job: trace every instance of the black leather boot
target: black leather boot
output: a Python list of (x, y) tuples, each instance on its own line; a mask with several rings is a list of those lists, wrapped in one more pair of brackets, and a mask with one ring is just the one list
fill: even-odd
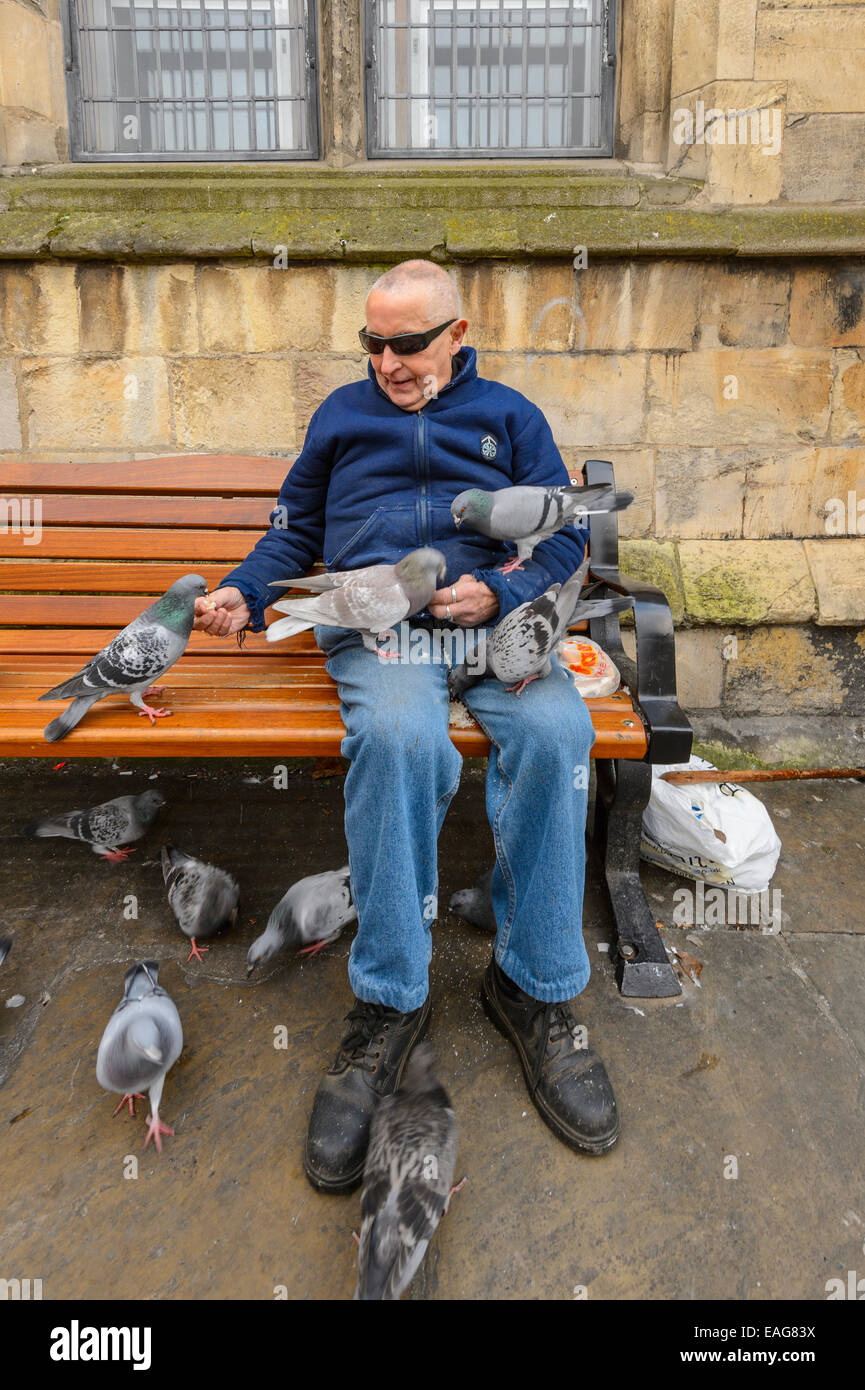
[(620, 1124), (615, 1098), (602, 1060), (590, 1047), (579, 1047), (579, 1026), (568, 1003), (544, 1003), (529, 996), (508, 978), (493, 958), (483, 979), (482, 996), (484, 1008), (495, 1025), (515, 1046), (523, 1068), (531, 1100), (554, 1133), (574, 1149), (593, 1154), (603, 1153), (614, 1145), (619, 1136)]
[(398, 1089), (410, 1052), (426, 1033), (430, 1015), (429, 996), (421, 1007), (406, 1014), (385, 1006), (357, 1000), (345, 1020), (351, 1025), (341, 1043), (335, 1061), (323, 1077), (315, 1096), (305, 1145), (304, 1167), (311, 1184), (320, 1191), (339, 1193), (352, 1191), (362, 1180), (372, 1115), (380, 1099)]

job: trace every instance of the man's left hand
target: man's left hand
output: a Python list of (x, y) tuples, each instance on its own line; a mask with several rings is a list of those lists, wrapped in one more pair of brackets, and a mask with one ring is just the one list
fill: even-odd
[(436, 619), (449, 619), (462, 626), (478, 626), (489, 622), (498, 613), (499, 601), (489, 587), (469, 574), (464, 574), (452, 585), (436, 591), (429, 605), (429, 613)]

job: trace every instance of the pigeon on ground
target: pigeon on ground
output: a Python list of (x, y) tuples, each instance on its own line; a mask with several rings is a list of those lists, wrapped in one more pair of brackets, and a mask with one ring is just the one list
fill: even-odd
[(562, 585), (554, 584), (537, 599), (524, 603), (505, 616), (487, 637), (482, 638), (471, 657), (449, 674), (450, 693), (461, 699), (466, 690), (491, 674), (519, 696), (530, 681), (550, 675), (552, 654), (570, 622), (599, 617), (629, 607), (632, 599), (625, 597), (580, 601), (579, 596), (589, 563), (587, 557), (578, 570)]
[(118, 634), (77, 673), (41, 696), (40, 700), (73, 699), (69, 707), (46, 727), (43, 735), (48, 742), (62, 739), (78, 724), (93, 704), (108, 695), (127, 693), (141, 715), (148, 715), (153, 726), (156, 718), (169, 716), (173, 711), (154, 708), (144, 702), (144, 696), (161, 694), (161, 688), (152, 685), (153, 681), (163, 676), (184, 652), (192, 629), (195, 599), (207, 593), (207, 585), (199, 575), (189, 574), (180, 579)]
[(373, 1114), (361, 1196), (361, 1228), (358, 1246), (358, 1281), (354, 1299), (398, 1301), (419, 1267), (436, 1228), (450, 1201), (457, 1148), (457, 1123), (448, 1095), (433, 1072), (433, 1049), (429, 1043), (421, 1043), (411, 1054), (400, 1089), (382, 1100)]
[(306, 877), (293, 884), (271, 913), (265, 931), (251, 944), (247, 959), (247, 976), (258, 965), (285, 948), (299, 948), (302, 955), (313, 955), (336, 940), (345, 926), (356, 920), (356, 910), (351, 896), (348, 864), (340, 869)]
[(497, 926), (491, 896), (491, 882), (493, 870), (491, 868), (479, 878), (474, 887), (457, 891), (450, 899), (449, 908), (464, 921), (471, 925), (490, 932), (497, 932)]
[(1, 966), (12, 947), (13, 942), (12, 938), (2, 937), (0, 940), (0, 964)]
[(74, 810), (27, 826), (24, 833), (32, 837), (62, 837), (81, 840), (90, 844), (94, 852), (112, 862), (121, 862), (134, 851), (132, 847), (123, 849), (117, 848), (141, 837), (153, 822), (165, 799), (158, 791), (149, 790), (141, 794), (122, 796), (88, 809)]
[(375, 652), (377, 638), (390, 630), (394, 625), (426, 608), (446, 574), (446, 562), (442, 553), (429, 547), (410, 552), (395, 565), (382, 564), (299, 579), (277, 581), (272, 587), (298, 587), (311, 589), (318, 597), (281, 600), (272, 606), (291, 615), (270, 625), (266, 635), (268, 641), (278, 641), (319, 624), (358, 630), (366, 648)]
[(516, 542), (518, 555), (499, 569), (502, 574), (523, 569), (523, 561), (531, 559), (534, 548), (565, 526), (578, 525), (583, 516), (622, 510), (633, 501), (634, 493), (627, 491), (618, 491), (606, 484), (588, 486), (566, 485), (557, 487), (513, 486), (491, 492), (475, 488), (460, 493), (451, 503), (451, 513), (458, 529), (463, 522), (474, 530), (493, 539)]
[(183, 933), (191, 939), (191, 950), (186, 962), (194, 957), (199, 961), (203, 960), (201, 952), (210, 948), (197, 946), (196, 937), (207, 938), (235, 925), (238, 913), (239, 889), (236, 880), (226, 872), (186, 854), (171, 845), (164, 845), (161, 851), (162, 869), (170, 905)]
[(174, 1135), (173, 1129), (163, 1124), (158, 1113), (165, 1077), (180, 1055), (183, 1044), (182, 1026), (176, 1007), (167, 992), (158, 985), (159, 962), (144, 961), (135, 964), (125, 973), (123, 998), (112, 1014), (99, 1045), (96, 1069), (97, 1082), (108, 1092), (122, 1093), (122, 1100), (113, 1113), (117, 1114), (127, 1103), (130, 1115), (134, 1115), (134, 1099), (144, 1099), (143, 1091), (148, 1091), (151, 1109), (144, 1149), (152, 1137), (157, 1151), (161, 1153), (161, 1135)]

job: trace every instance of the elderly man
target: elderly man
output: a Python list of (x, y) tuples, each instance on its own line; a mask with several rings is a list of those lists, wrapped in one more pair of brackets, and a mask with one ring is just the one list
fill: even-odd
[[(415, 259), (394, 267), (376, 281), (368, 295), (361, 343), (370, 356), (368, 379), (334, 390), (313, 414), (302, 450), (286, 478), (269, 531), (213, 594), (215, 610), (198, 601), (196, 625), (217, 638), (264, 625), (264, 610), (277, 596), (269, 581), (302, 576), (322, 554), (329, 570), (396, 561), (415, 547), (433, 546), (446, 556), (446, 581), (411, 627), (481, 630), (577, 569), (585, 549), (585, 534), (569, 528), (539, 546), (522, 570), (501, 573), (509, 553), (497, 542), (454, 526), (449, 507), (455, 495), (471, 486), (492, 490), (515, 484), (560, 485), (570, 480), (543, 413), (519, 392), (478, 376), (455, 286), (443, 268)], [(359, 928), (349, 956), (349, 978), (356, 998), (340, 1048), (315, 1095), (305, 1150), (305, 1173), (319, 1191), (348, 1192), (361, 1181), (373, 1110), (400, 1083), (409, 1054), (429, 1024), (428, 966), (437, 900), (437, 838), (460, 779), (461, 759), (449, 738), (448, 670), (429, 641), (428, 660), (383, 660), (351, 630), (316, 627), (315, 636), (339, 691), (346, 734), (345, 828)], [(556, 664), (549, 678), (532, 682), (519, 699), (491, 677), (473, 686), (464, 699), (492, 742), (485, 796), (497, 854), (490, 889), (497, 928), (493, 955), (483, 980), (482, 997), (491, 1019), (516, 1047), (533, 1103), (551, 1130), (575, 1149), (598, 1154), (612, 1147), (620, 1132), (616, 1102), (602, 1061), (589, 1046), (568, 1001), (584, 990), (590, 971), (581, 928), (585, 860), (586, 776), (593, 733), (589, 712), (566, 672)]]

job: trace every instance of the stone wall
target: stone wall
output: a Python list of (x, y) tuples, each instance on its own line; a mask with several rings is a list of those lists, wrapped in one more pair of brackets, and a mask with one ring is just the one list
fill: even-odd
[[(691, 710), (720, 710), (727, 718), (754, 715), (865, 714), (865, 266), (833, 262), (781, 264), (611, 260), (576, 271), (570, 262), (452, 265), (482, 373), (521, 390), (544, 410), (568, 465), (576, 471), (587, 457), (607, 457), (638, 499), (622, 517), (624, 568), (663, 587), (680, 626), (679, 665), (683, 703)], [(329, 391), (366, 371), (356, 338), (368, 286), (382, 266), (293, 265), (281, 271), (264, 264), (9, 263), (0, 268), (0, 445), (6, 457), (63, 461), (213, 451), (292, 455), (300, 448), (311, 413)]]

